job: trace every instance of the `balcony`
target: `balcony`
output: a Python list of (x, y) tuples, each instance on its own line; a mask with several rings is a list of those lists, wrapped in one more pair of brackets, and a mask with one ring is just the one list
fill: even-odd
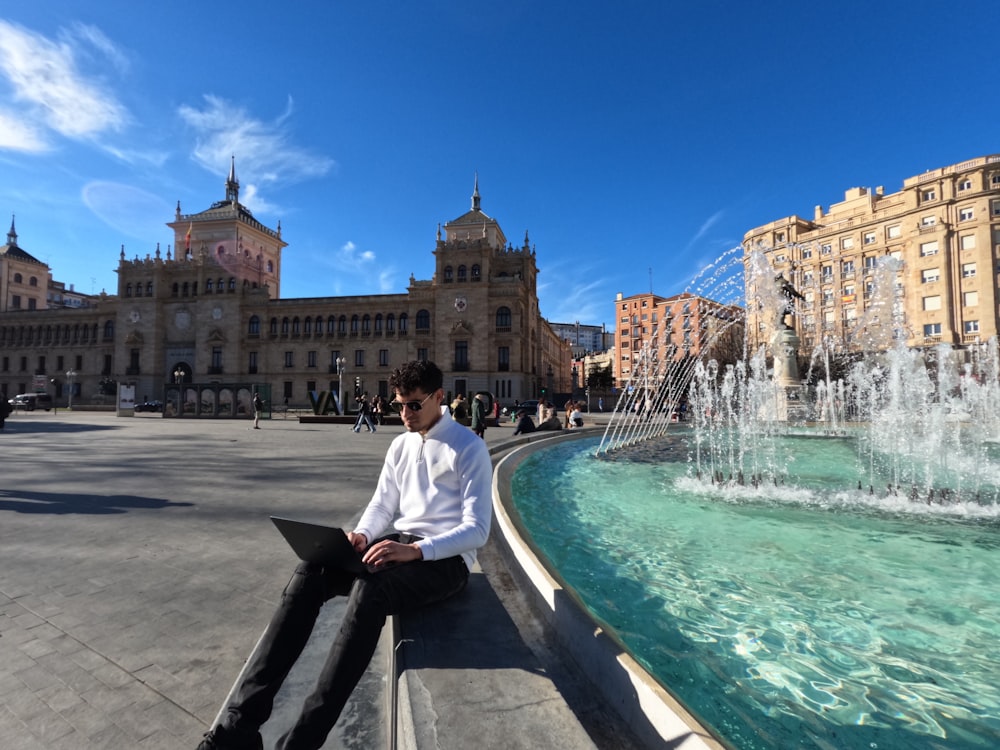
[(466, 362), (454, 362), (452, 366), (452, 370), (456, 372), (465, 372), (471, 370), (471, 366), (469, 362), (465, 361)]

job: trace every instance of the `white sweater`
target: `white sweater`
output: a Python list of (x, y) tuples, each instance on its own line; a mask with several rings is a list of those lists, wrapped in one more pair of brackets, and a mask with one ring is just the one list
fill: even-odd
[(392, 522), (397, 531), (425, 537), (417, 543), (426, 561), (461, 555), (470, 569), (476, 561), (476, 550), (485, 543), (490, 529), (492, 508), (491, 493), (492, 465), (485, 442), (472, 431), (456, 422), (445, 412), (425, 436), (415, 432), (407, 432), (395, 438), (389, 447), (374, 495), (354, 530), (366, 536), (370, 543), (383, 534)]

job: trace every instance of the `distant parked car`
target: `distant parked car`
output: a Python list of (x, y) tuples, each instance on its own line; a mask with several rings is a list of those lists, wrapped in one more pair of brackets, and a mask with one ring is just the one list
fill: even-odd
[(38, 408), (47, 411), (51, 410), (53, 405), (52, 397), (46, 393), (34, 393), (30, 394), (19, 394), (7, 402), (16, 409), (22, 409), (26, 411), (32, 411)]
[(161, 412), (163, 408), (162, 402), (157, 400), (152, 401), (145, 401), (134, 406), (134, 411), (139, 412)]
[(539, 400), (527, 400), (522, 402), (517, 406), (517, 411), (526, 411), (530, 414), (536, 414), (538, 409)]

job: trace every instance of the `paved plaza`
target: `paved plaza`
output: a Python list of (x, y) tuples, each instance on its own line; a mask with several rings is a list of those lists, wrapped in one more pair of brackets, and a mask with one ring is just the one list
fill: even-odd
[[(13, 414), (0, 436), (0, 746), (6, 750), (133, 748), (173, 750), (194, 747), (208, 727), (262, 631), (296, 561), (268, 518), (277, 514), (350, 527), (370, 497), (387, 445), (403, 428), (386, 426), (374, 434), (354, 434), (347, 425), (309, 425), (278, 417), (253, 430), (248, 421), (164, 419), (150, 413), (122, 419), (111, 414), (63, 411)], [(489, 428), (489, 443), (509, 437), (511, 428)]]

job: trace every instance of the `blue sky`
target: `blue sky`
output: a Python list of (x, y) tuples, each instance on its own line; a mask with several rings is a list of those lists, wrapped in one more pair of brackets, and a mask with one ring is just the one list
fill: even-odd
[(51, 265), (55, 277), (85, 292), (114, 291), (119, 250), (140, 258), (174, 241), (167, 227), (179, 200), (184, 213), (198, 212), (222, 198), (231, 156), (235, 155), (242, 200), (268, 226), (283, 225), (283, 297), (404, 292), (410, 275), (431, 278), (436, 227), (468, 211), (476, 172), (484, 209), (519, 246), (526, 231), (537, 250), (541, 312), (552, 321), (614, 325), (614, 295), (652, 291), (665, 296), (683, 291), (698, 270), (738, 244), (748, 229), (791, 214), (811, 217), (814, 205), (838, 202), (850, 186), (882, 186), (894, 193), (909, 175), (999, 151), (1000, 98), (996, 94), (1000, 4), (994, 0), (811, 3), (800, 0), (668, 2), (356, 2), (240, 3), (37, 0), (0, 11), (0, 219), (4, 234), (14, 214), (21, 247)]

